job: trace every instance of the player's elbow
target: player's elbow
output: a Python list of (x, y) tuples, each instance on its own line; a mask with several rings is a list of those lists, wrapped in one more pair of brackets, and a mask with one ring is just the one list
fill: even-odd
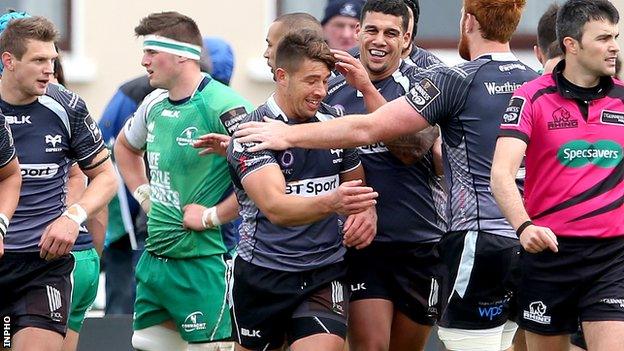
[(287, 215), (280, 211), (275, 207), (264, 209), (263, 212), (267, 218), (272, 224), (283, 227), (287, 227), (295, 225), (293, 218)]
[(490, 187), (492, 192), (494, 196), (497, 196), (501, 191), (508, 179), (513, 179), (513, 177), (508, 170), (503, 167), (498, 166), (500, 165), (493, 164), (491, 171), (490, 178)]

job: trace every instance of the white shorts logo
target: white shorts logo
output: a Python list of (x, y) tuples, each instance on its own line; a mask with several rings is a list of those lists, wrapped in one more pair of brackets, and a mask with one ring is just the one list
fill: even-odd
[(50, 316), (52, 320), (58, 322), (62, 321), (62, 314), (58, 311), (62, 306), (62, 301), (60, 291), (57, 289), (46, 284), (46, 290), (48, 301), (50, 312)]
[(206, 323), (202, 322), (201, 320), (203, 316), (203, 312), (197, 311), (188, 315), (182, 325), (182, 328), (187, 332), (191, 332), (197, 330), (205, 330), (206, 328)]
[(529, 311), (525, 310), (523, 312), (523, 319), (528, 320), (543, 324), (549, 325), (551, 322), (551, 316), (546, 315), (547, 306), (541, 301), (536, 301), (529, 304)]

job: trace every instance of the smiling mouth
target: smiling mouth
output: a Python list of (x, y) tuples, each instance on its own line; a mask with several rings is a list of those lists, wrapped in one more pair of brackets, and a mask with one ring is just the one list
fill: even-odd
[(313, 106), (317, 110), (320, 104), (320, 100), (310, 99), (305, 99), (306, 103)]
[(386, 56), (387, 54), (386, 52), (379, 50), (372, 49), (370, 50), (369, 51), (370, 55), (374, 57), (382, 58)]

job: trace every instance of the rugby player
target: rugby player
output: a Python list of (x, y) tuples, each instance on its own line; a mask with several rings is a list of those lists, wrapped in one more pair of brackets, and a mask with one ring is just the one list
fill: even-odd
[[(4, 241), (6, 253), (0, 266), (0, 290), (7, 292), (0, 314), (11, 317), (14, 350), (60, 350), (66, 332), (71, 289), (70, 277), (75, 258), (69, 254), (79, 233), (79, 227), (90, 217), (101, 210), (114, 194), (117, 185), (113, 169), (99, 129), (89, 113), (83, 100), (74, 93), (51, 83), (54, 61), (58, 56), (54, 43), (58, 34), (52, 23), (43, 17), (12, 19), (0, 37), (0, 51), (4, 68), (0, 85), (0, 107), (7, 116), (14, 138), (18, 156), (21, 160), (22, 187), (20, 201)], [(67, 209), (65, 204), (67, 174), (74, 161), (90, 180), (89, 186)]]
[(447, 271), (441, 301), (445, 303), (440, 322), (439, 336), (449, 350), (505, 350), (511, 346), (517, 326), (511, 321), (515, 291), (514, 276), (520, 249), (515, 233), (498, 208), (489, 190), (490, 167), (502, 114), (513, 91), (522, 84), (535, 78), (537, 74), (510, 53), (509, 41), (518, 24), (525, 4), (525, 0), (503, 0), (494, 2), (481, 0), (464, 0), (462, 10), (459, 54), (470, 61), (454, 67), (426, 72), (406, 97), (388, 103), (370, 114), (347, 116), (324, 123), (301, 126), (290, 126), (278, 122), (269, 123), (253, 122), (241, 125), (235, 134), (240, 143), (257, 142), (252, 151), (264, 149), (347, 147), (365, 145), (419, 131), (430, 125), (439, 124), (442, 130), (445, 166), (449, 196), (447, 203), (449, 230), (440, 242), (440, 252)]
[(17, 206), (19, 198), (21, 183), (21, 174), (16, 156), (16, 153), (10, 128), (6, 120), (4, 115), (0, 112), (0, 123), (2, 126), (0, 129), (0, 190), (5, 197), (0, 204), (0, 259), (4, 254), (4, 240), (9, 224), (11, 218)]
[[(249, 103), (228, 87), (201, 72), (199, 64), (202, 40), (198, 27), (191, 18), (176, 12), (163, 12), (147, 15), (135, 29), (135, 35), (144, 37), (142, 65), (146, 68), (151, 86), (158, 88), (147, 96), (119, 134), (115, 144), (115, 159), (126, 184), (148, 215), (148, 235), (144, 252), (136, 268), (137, 287), (136, 292), (133, 345), (138, 350), (184, 350), (188, 345), (188, 350), (232, 350), (234, 344), (228, 341), (231, 335), (230, 316), (228, 312), (225, 255), (227, 251), (219, 225), (237, 217), (238, 205), (234, 196), (225, 158), (217, 155), (200, 156), (192, 146), (198, 136), (208, 132), (228, 134), (226, 126), (236, 128), (231, 122), (251, 110)], [(151, 178), (148, 183), (143, 160), (146, 152)]]
[[(349, 336), (350, 350), (422, 350), (438, 315), (439, 259), (436, 246), (445, 229), (444, 208), (446, 198), (434, 169), (431, 148), (437, 133), (437, 127), (431, 127), (432, 133), (403, 137), (421, 148), (406, 153), (397, 151), (397, 141), (390, 146), (382, 142), (360, 147), (358, 151), (364, 167), (368, 184), (380, 194), (376, 208), (378, 216), (378, 233), (370, 246), (361, 250), (349, 250), (347, 254), (348, 282), (351, 292), (349, 311)], [(373, 90), (379, 91), (385, 100), (393, 100), (403, 96), (418, 82), (413, 80), (413, 67), (401, 59), (404, 44), (411, 41), (408, 27), (411, 23), (407, 8), (402, 0), (368, 0), (362, 9), (361, 28), (357, 31), (361, 64), (342, 56), (340, 71), (348, 62), (349, 68), (345, 76), (341, 75), (330, 81), (326, 103), (347, 113), (365, 113), (367, 109), (363, 94)], [(349, 77), (360, 65), (364, 70), (362, 79)], [(364, 89), (360, 80), (365, 79), (372, 89)]]
[[(356, 151), (352, 149), (315, 150), (294, 148), (278, 152), (271, 151), (253, 152), (247, 151), (252, 144), (241, 144), (233, 141), (228, 148), (228, 160), (241, 210), (240, 243), (234, 265), (233, 302), (233, 324), (239, 350), (279, 350), (286, 341), (291, 350), (343, 350), (347, 328), (348, 292), (345, 283), (344, 245), (364, 247), (372, 241), (374, 222), (359, 220), (361, 216), (374, 217), (374, 198), (378, 195), (369, 187), (360, 186), (364, 173)], [(266, 102), (244, 119), (258, 121), (264, 116), (290, 124), (307, 126), (324, 123), (335, 118), (339, 112), (320, 101), (326, 96), (327, 81), (334, 64), (334, 58), (323, 38), (308, 29), (286, 35), (278, 44), (275, 55), (276, 92)], [(338, 215), (348, 216), (346, 220)]]

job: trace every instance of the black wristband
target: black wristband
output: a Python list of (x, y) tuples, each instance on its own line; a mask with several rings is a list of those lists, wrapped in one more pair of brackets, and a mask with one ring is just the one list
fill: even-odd
[(520, 225), (516, 231), (517, 238), (518, 236), (519, 238), (522, 233), (528, 226), (533, 225), (533, 223), (531, 220), (527, 220)]

